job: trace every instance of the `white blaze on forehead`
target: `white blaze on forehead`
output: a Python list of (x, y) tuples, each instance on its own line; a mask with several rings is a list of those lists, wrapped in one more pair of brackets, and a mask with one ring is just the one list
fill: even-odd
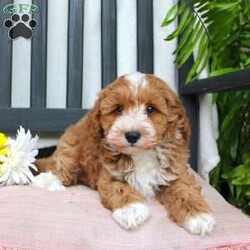
[(125, 79), (128, 80), (130, 89), (131, 89), (132, 93), (136, 95), (138, 91), (139, 87), (145, 87), (147, 84), (146, 75), (139, 72), (134, 72), (136, 73), (132, 73), (125, 76)]

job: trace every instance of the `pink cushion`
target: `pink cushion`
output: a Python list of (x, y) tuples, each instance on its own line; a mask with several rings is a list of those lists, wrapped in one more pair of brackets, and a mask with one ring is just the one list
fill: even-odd
[(238, 210), (226, 203), (223, 199), (214, 189), (197, 177), (202, 182), (204, 195), (213, 208), (217, 222), (216, 230), (210, 236), (193, 236), (167, 219), (165, 210), (157, 201), (147, 202), (151, 209), (151, 218), (145, 225), (134, 231), (124, 231), (112, 220), (110, 212), (101, 205), (99, 200), (98, 193), (84, 186), (77, 186), (68, 188), (66, 192), (51, 192), (41, 189), (22, 186), (0, 187), (0, 250), (6, 249), (39, 250), (54, 250), (58, 249), (63, 250), (73, 249), (90, 250), (96, 250), (117, 249), (121, 250), (150, 249), (179, 249), (195, 250), (204, 249), (250, 249), (250, 220)]

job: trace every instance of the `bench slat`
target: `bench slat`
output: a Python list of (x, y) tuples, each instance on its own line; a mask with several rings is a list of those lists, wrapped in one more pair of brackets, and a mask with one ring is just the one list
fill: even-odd
[(117, 42), (116, 29), (117, 25), (116, 6), (116, 0), (112, 0), (106, 1), (107, 0), (102, 0), (102, 4), (101, 23), (102, 57), (102, 87), (105, 87), (117, 77)]
[(153, 4), (152, 0), (137, 0), (137, 67), (138, 71), (146, 73), (153, 73), (154, 71), (153, 62), (154, 64), (153, 51)]
[(84, 1), (80, 0), (69, 1), (69, 10), (68, 33), (68, 66), (67, 89), (67, 108), (80, 108), (82, 105), (82, 82), (83, 60), (83, 35), (84, 5)]
[(35, 35), (32, 37), (31, 58), (31, 92), (30, 103), (31, 107), (41, 108), (42, 107), (46, 107), (46, 79), (47, 57), (47, 12), (48, 5), (47, 0), (33, 0), (33, 4), (39, 6), (39, 11), (34, 13), (32, 17), (34, 19), (37, 21), (37, 26), (35, 31)]
[(12, 132), (17, 130), (22, 125), (25, 129), (29, 129), (36, 132), (61, 132), (65, 130), (70, 124), (73, 124), (81, 118), (85, 113), (86, 115), (87, 110), (79, 109), (57, 109), (23, 108), (0, 108), (0, 131), (7, 132)]
[[(5, 20), (9, 18), (10, 17), (6, 14), (2, 13), (0, 15), (0, 52), (1, 50), (0, 60), (0, 106), (5, 107), (9, 107), (11, 104), (11, 74), (12, 64), (11, 60), (12, 56), (12, 42), (8, 37), (8, 33), (9, 29), (4, 27), (3, 24)], [(5, 6), (12, 3), (12, 0), (1, 0), (0, 3), (0, 11), (2, 11)]]

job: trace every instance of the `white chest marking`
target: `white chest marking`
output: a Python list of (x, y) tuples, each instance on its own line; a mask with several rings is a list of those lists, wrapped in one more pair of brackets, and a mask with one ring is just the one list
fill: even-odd
[(155, 190), (157, 190), (160, 185), (168, 185), (168, 181), (170, 180), (166, 174), (165, 169), (168, 166), (162, 166), (157, 158), (156, 152), (152, 150), (147, 151), (132, 157), (134, 165), (134, 169), (130, 172), (125, 175), (125, 180), (138, 191), (147, 199), (153, 198), (155, 194)]

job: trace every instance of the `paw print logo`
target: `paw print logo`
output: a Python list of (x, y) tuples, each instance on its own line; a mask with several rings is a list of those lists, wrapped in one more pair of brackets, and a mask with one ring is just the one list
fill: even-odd
[(37, 25), (37, 21), (34, 19), (30, 19), (29, 15), (27, 14), (20, 15), (16, 14), (14, 14), (9, 18), (11, 19), (6, 19), (4, 22), (4, 26), (9, 29), (8, 35), (11, 40), (15, 39), (21, 36), (27, 39), (29, 39), (31, 38), (33, 34), (33, 30)]

